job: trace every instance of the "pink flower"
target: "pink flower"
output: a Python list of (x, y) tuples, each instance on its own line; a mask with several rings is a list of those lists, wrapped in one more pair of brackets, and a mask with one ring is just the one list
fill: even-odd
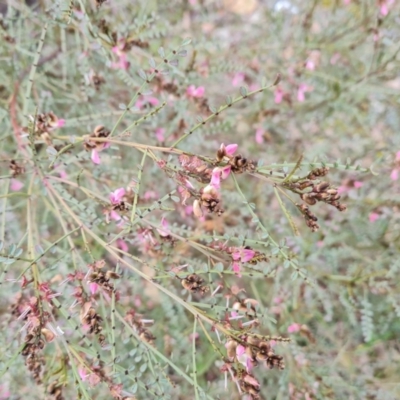
[(159, 142), (164, 142), (165, 140), (164, 136), (165, 132), (165, 129), (163, 128), (157, 128), (155, 131), (155, 133), (156, 137)]
[(393, 169), (391, 172), (390, 176), (391, 180), (398, 180), (399, 176), (399, 170), (397, 169)]
[(112, 50), (117, 56), (118, 57), (118, 61), (117, 62), (113, 62), (111, 66), (114, 69), (122, 69), (126, 70), (128, 69), (130, 64), (128, 62), (126, 53), (122, 51), (123, 47), (124, 47), (124, 43), (121, 44), (113, 47)]
[(119, 221), (121, 220), (121, 216), (114, 210), (111, 210), (109, 214), (109, 215), (112, 220)]
[(235, 261), (232, 264), (232, 268), (235, 273), (238, 277), (241, 277), (241, 272), (240, 274), (241, 267), (239, 262)]
[(251, 249), (239, 248), (237, 248), (236, 251), (232, 252), (232, 258), (234, 261), (238, 261), (239, 260), (243, 263), (247, 262), (253, 258), (255, 254), (255, 251)]
[(158, 196), (156, 192), (152, 190), (149, 190), (144, 193), (143, 198), (146, 200), (156, 199)]
[(101, 144), (96, 148), (91, 151), (91, 160), (96, 164), (100, 164), (101, 162), (99, 154), (99, 152), (106, 149), (110, 147), (111, 144), (109, 142), (105, 142)]
[(227, 179), (231, 171), (231, 166), (227, 166), (223, 167), (217, 167), (213, 169), (212, 173), (212, 177), (210, 183), (210, 185), (214, 187), (215, 189), (219, 189), (220, 187), (220, 180), (223, 179)]
[(98, 151), (95, 149), (93, 149), (91, 155), (91, 159), (95, 165), (96, 163), (97, 165), (101, 163), (101, 162)]
[(226, 155), (231, 156), (235, 153), (238, 147), (238, 145), (236, 144), (230, 144), (225, 147), (225, 151)]
[(263, 138), (264, 132), (265, 131), (261, 128), (258, 128), (256, 129), (255, 140), (257, 144), (262, 144), (264, 141), (264, 136)]
[(338, 62), (341, 57), (341, 54), (340, 53), (336, 53), (331, 57), (330, 62), (333, 66), (334, 65)]
[(11, 191), (17, 191), (21, 190), (24, 185), (22, 182), (16, 179), (11, 179), (11, 182), (10, 187)]
[(170, 231), (168, 227), (168, 223), (166, 219), (163, 217), (161, 220), (161, 227), (162, 225), (163, 229), (157, 229), (158, 233), (163, 237), (166, 237), (170, 235)]
[(239, 344), (236, 348), (236, 355), (237, 359), (242, 365), (246, 367), (248, 374), (253, 367), (253, 366), (251, 358), (246, 352), (246, 348), (243, 345)]
[(10, 391), (6, 389), (5, 385), (1, 385), (0, 388), (0, 400), (7, 400), (11, 398), (11, 393)]
[(97, 292), (98, 288), (99, 287), (97, 283), (93, 282), (90, 282), (89, 287), (89, 289), (92, 295), (93, 295)]
[(112, 192), (110, 193), (109, 198), (112, 204), (118, 204), (123, 200), (121, 199), (125, 196), (126, 192), (124, 188), (119, 188)]
[(359, 181), (354, 181), (353, 186), (354, 184), (354, 188), (358, 189), (362, 187), (363, 186), (363, 182)]
[(374, 212), (373, 212), (369, 214), (369, 220), (372, 224), (373, 223), (380, 218), (380, 215), (378, 213)]
[(300, 331), (301, 327), (301, 325), (297, 323), (294, 323), (290, 325), (287, 329), (288, 333), (296, 333)]
[(275, 88), (274, 95), (274, 100), (276, 104), (280, 104), (282, 101), (284, 96), (284, 92), (280, 86), (278, 86)]
[(64, 120), (66, 119), (58, 119), (57, 124), (56, 122), (56, 127), (60, 128), (64, 126), (66, 121)]
[(394, 2), (394, 0), (379, 0), (380, 13), (384, 16), (386, 16), (389, 12), (389, 8)]
[(156, 98), (151, 96), (144, 99), (145, 98), (140, 98), (136, 101), (135, 106), (137, 109), (142, 110), (146, 104), (150, 104), (152, 106), (156, 106), (159, 104), (159, 100)]
[(313, 60), (307, 60), (305, 66), (305, 68), (312, 71), (315, 70), (315, 64)]
[(83, 367), (79, 367), (78, 369), (78, 373), (82, 381), (85, 381), (89, 375), (87, 374), (86, 373), (86, 369)]
[(129, 248), (127, 242), (121, 239), (119, 239), (118, 238), (117, 243), (118, 248), (125, 252), (128, 252)]
[(212, 172), (212, 179), (211, 177), (210, 185), (214, 186), (217, 189), (221, 188), (220, 187), (221, 172), (220, 172), (219, 168), (214, 168)]
[(245, 74), (241, 72), (239, 72), (235, 74), (232, 80), (232, 85), (235, 87), (239, 86), (243, 84), (245, 78)]
[(297, 100), (300, 102), (304, 102), (305, 100), (305, 93), (313, 90), (313, 88), (303, 83), (301, 83), (298, 88), (297, 96)]
[(186, 94), (190, 97), (196, 98), (200, 98), (204, 96), (205, 90), (206, 89), (202, 86), (197, 87), (197, 89), (194, 85), (190, 85), (187, 89)]

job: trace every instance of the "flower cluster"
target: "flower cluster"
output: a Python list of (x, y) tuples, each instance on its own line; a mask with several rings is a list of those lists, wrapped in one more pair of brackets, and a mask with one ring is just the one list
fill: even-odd
[(198, 292), (202, 294), (206, 293), (209, 289), (209, 287), (205, 285), (204, 284), (204, 279), (203, 279), (198, 275), (193, 273), (189, 275), (185, 278), (181, 280), (181, 283), (183, 287), (187, 290), (195, 293)]
[(89, 276), (90, 289), (92, 294), (95, 294), (98, 288), (99, 287), (106, 291), (110, 295), (114, 290), (114, 285), (109, 281), (112, 279), (117, 279), (121, 276), (115, 272), (111, 270), (106, 270), (105, 272), (104, 267), (105, 263), (95, 263), (90, 265), (92, 271)]
[(311, 212), (308, 206), (314, 205), (318, 202), (324, 202), (334, 207), (340, 211), (344, 211), (347, 209), (346, 205), (339, 202), (340, 198), (339, 190), (326, 181), (322, 181), (318, 179), (328, 174), (329, 168), (325, 167), (313, 169), (306, 177), (297, 179), (284, 184), (284, 186), (293, 192), (298, 194), (300, 197), (306, 204), (296, 204), (296, 205), (304, 217), (307, 225), (313, 232), (317, 231), (320, 227), (317, 223), (318, 218)]
[[(35, 116), (29, 116), (30, 120), (35, 124), (33, 131), (35, 136), (45, 141), (49, 146), (51, 143), (51, 138), (50, 133), (54, 130), (62, 127), (66, 124), (64, 119), (59, 119), (52, 111), (47, 113), (42, 113)], [(29, 128), (24, 128), (24, 132), (29, 132)]]
[(147, 343), (154, 346), (154, 340), (156, 339), (151, 332), (145, 325), (149, 324), (153, 324), (154, 320), (149, 320), (143, 319), (141, 315), (137, 314), (134, 310), (131, 310), (126, 313), (125, 319), (138, 333), (140, 338)]
[(93, 132), (85, 138), (84, 147), (86, 151), (91, 151), (91, 158), (94, 164), (100, 164), (101, 162), (99, 155), (99, 152), (110, 147), (110, 143), (106, 142), (107, 141), (101, 142), (91, 140), (91, 138), (106, 138), (110, 135), (110, 131), (100, 124), (99, 126), (96, 126)]
[(271, 342), (254, 336), (245, 335), (238, 338), (240, 339), (229, 338), (225, 345), (227, 352), (227, 361), (222, 368), (223, 372), (229, 371), (232, 377), (237, 383), (241, 392), (248, 394), (252, 400), (256, 400), (260, 398), (260, 384), (254, 375), (250, 374), (252, 369), (261, 363), (265, 363), (266, 366), (271, 369), (276, 367), (282, 371), (285, 367), (282, 357), (275, 354), (272, 348)]

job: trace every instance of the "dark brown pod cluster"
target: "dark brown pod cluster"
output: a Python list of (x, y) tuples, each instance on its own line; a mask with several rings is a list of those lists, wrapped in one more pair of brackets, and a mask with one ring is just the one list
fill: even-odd
[(133, 326), (138, 333), (140, 338), (145, 342), (151, 345), (154, 345), (154, 342), (156, 338), (151, 332), (148, 328), (145, 327), (145, 325), (151, 323), (152, 325), (153, 321), (151, 320), (144, 320), (141, 315), (136, 313), (134, 310), (131, 310), (126, 313), (125, 320), (132, 326)]
[(101, 323), (103, 320), (102, 318), (91, 305), (91, 302), (88, 302), (83, 305), (80, 315), (80, 320), (83, 326), (84, 325), (88, 325), (89, 327), (89, 333), (100, 334), (103, 328), (102, 329)]
[(319, 167), (321, 168), (316, 168), (311, 171), (307, 176), (307, 178), (311, 180), (315, 180), (319, 178), (327, 175), (329, 171), (329, 168), (327, 167)]
[(305, 204), (296, 204), (296, 205), (303, 215), (305, 219), (306, 223), (306, 225), (310, 228), (312, 232), (314, 232), (318, 231), (319, 227), (317, 223), (318, 219), (309, 209), (309, 207)]
[(254, 375), (253, 375), (243, 370), (236, 371), (235, 369), (234, 375), (243, 393), (248, 394), (252, 400), (256, 400), (260, 399), (260, 384)]
[(269, 342), (260, 338), (251, 336), (241, 338), (244, 340), (240, 343), (233, 339), (229, 340), (226, 345), (228, 357), (229, 357), (230, 361), (238, 361), (238, 346), (242, 346), (241, 349), (244, 353), (251, 365), (254, 367), (261, 363), (265, 362), (268, 368), (272, 368), (276, 367), (282, 371), (285, 367), (283, 357), (275, 354)]
[(200, 189), (200, 198), (195, 200), (193, 204), (193, 212), (195, 216), (199, 217), (203, 216), (203, 209), (210, 213), (214, 213), (220, 216), (224, 211), (221, 206), (220, 195), (217, 189), (213, 185), (209, 185)]
[(179, 161), (182, 167), (189, 173), (191, 177), (202, 183), (207, 183), (210, 181), (212, 173), (212, 169), (208, 167), (209, 166), (197, 157), (183, 154), (179, 156)]
[(253, 161), (249, 160), (241, 155), (242, 154), (239, 154), (233, 157), (232, 157), (228, 163), (231, 167), (231, 171), (236, 174), (240, 174), (246, 171), (253, 172), (256, 168), (256, 163)]
[(96, 269), (90, 274), (89, 278), (89, 282), (94, 283), (95, 283), (110, 294), (114, 291), (114, 286), (112, 282), (110, 282), (110, 280), (115, 279), (119, 279), (120, 275), (111, 270), (105, 271), (100, 269)]
[(58, 381), (54, 381), (48, 386), (47, 390), (49, 394), (50, 396), (51, 394), (51, 400), (63, 400), (64, 398), (62, 395), (62, 386)]
[(184, 288), (189, 291), (194, 292), (199, 292), (202, 294), (206, 293), (209, 289), (208, 286), (204, 285), (204, 281), (199, 275), (195, 274), (191, 274), (186, 277), (186, 278), (182, 279), (181, 283)]
[(309, 205), (313, 205), (317, 202), (324, 202), (335, 207), (340, 211), (346, 210), (346, 206), (339, 202), (340, 196), (337, 189), (330, 186), (330, 182), (321, 182), (315, 186), (314, 184), (311, 192), (304, 193), (299, 196)]
[(105, 128), (104, 126), (100, 125), (94, 129), (94, 130), (86, 139), (83, 145), (86, 151), (95, 150), (99, 151), (103, 150), (106, 143), (107, 142), (99, 142), (91, 140), (90, 138), (106, 138), (110, 135), (110, 131)]
[(39, 384), (42, 382), (41, 376), (42, 368), (44, 364), (44, 358), (40, 355), (40, 351), (44, 348), (45, 344), (44, 340), (40, 336), (37, 329), (33, 332), (26, 335), (24, 340), (25, 346), (21, 353), (25, 358), (25, 364), (32, 375), (36, 383)]
[(9, 165), (10, 171), (11, 176), (14, 178), (24, 173), (25, 172), (25, 168), (17, 163), (15, 160), (11, 160)]
[[(52, 112), (47, 112), (49, 113), (44, 113), (38, 114), (34, 117), (30, 115), (30, 120), (35, 123), (33, 131), (35, 136), (40, 139), (43, 140), (49, 145), (52, 143), (50, 133), (53, 130), (64, 125), (64, 121), (60, 119)], [(22, 129), (26, 132), (29, 132), (29, 128)]]

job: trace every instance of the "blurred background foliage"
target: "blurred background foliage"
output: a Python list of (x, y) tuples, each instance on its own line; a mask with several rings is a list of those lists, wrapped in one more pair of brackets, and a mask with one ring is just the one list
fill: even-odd
[[(317, 233), (310, 232), (291, 203), (286, 204), (301, 234), (295, 237), (280, 208), (271, 185), (246, 175), (236, 179), (248, 202), (255, 204), (259, 220), (308, 274), (309, 283), (284, 266), (281, 258), (272, 253), (264, 277), (248, 271), (241, 276), (208, 273), (205, 277), (213, 290), (220, 281), (232, 291), (257, 300), (263, 313), (261, 333), (292, 338), (290, 344), (277, 344), (276, 351), (285, 357), (285, 371), (259, 368), (254, 372), (261, 384), (261, 399), (400, 399), (400, 341), (400, 296), (398, 275), (400, 271), (400, 54), (400, 8), (398, 2), (387, 0), (274, 0), (104, 1), (11, 1), (1, 1), (0, 82), (0, 196), (2, 256), (1, 326), (1, 399), (57, 398), (48, 388), (53, 381), (62, 385), (64, 399), (77, 398), (85, 384), (89, 399), (111, 399), (107, 386), (78, 382), (78, 355), (94, 360), (99, 350), (113, 382), (121, 382), (128, 398), (192, 399), (195, 385), (176, 371), (175, 366), (190, 376), (194, 353), (192, 347), (193, 317), (182, 305), (120, 266), (124, 279), (114, 282), (120, 294), (120, 316), (132, 308), (154, 322), (155, 348), (174, 363), (174, 367), (146, 346), (119, 321), (114, 334), (107, 302), (97, 299), (108, 341), (118, 338), (114, 352), (76, 340), (74, 349), (57, 342), (46, 347), (44, 385), (33, 386), (20, 353), (22, 322), (10, 311), (24, 293), (18, 280), (29, 264), (23, 260), (35, 258), (69, 231), (79, 227), (58, 199), (54, 204), (35, 173), (36, 168), (19, 144), (28, 141), (21, 128), (31, 125), (30, 115), (51, 112), (66, 123), (52, 136), (51, 147), (45, 137), (37, 139), (37, 162), (47, 171), (54, 148), (56, 152), (71, 144), (71, 148), (55, 159), (55, 168), (45, 173), (84, 186), (86, 192), (53, 179), (58, 194), (93, 231), (107, 242), (119, 231), (115, 223), (107, 224), (101, 210), (110, 192), (137, 179), (143, 153), (134, 148), (115, 144), (100, 154), (101, 164), (93, 165), (88, 152), (72, 143), (102, 125), (112, 130), (121, 116), (116, 135), (127, 129), (126, 135), (133, 143), (169, 147), (217, 107), (240, 95), (242, 86), (251, 91), (280, 79), (276, 86), (236, 103), (176, 146), (181, 149), (213, 158), (220, 144), (238, 143), (240, 153), (282, 172), (304, 155), (304, 174), (319, 162), (333, 164), (328, 177), (340, 190), (348, 210), (342, 214), (322, 203), (315, 206), (321, 228)], [(174, 233), (199, 243), (210, 243), (215, 237), (236, 237), (238, 243), (261, 239), (232, 179), (223, 184), (225, 214), (199, 221), (179, 202), (166, 201), (164, 210), (151, 213), (155, 227), (164, 215)], [(74, 269), (87, 272), (86, 264), (102, 258), (115, 266), (115, 259), (93, 238), (75, 233), (70, 235), (78, 254), (72, 251), (66, 239), (46, 253), (38, 265), (41, 279), (52, 284), (65, 310), (72, 305), (73, 287), (57, 287)], [(208, 340), (207, 334), (199, 328), (195, 355), (200, 398), (242, 398), (232, 382), (225, 388), (221, 357)], [(158, 266), (149, 276), (160, 276), (171, 267), (189, 263), (195, 272), (207, 268), (207, 257), (185, 247), (185, 241), (178, 239), (174, 248), (167, 241), (152, 251), (143, 250), (139, 231), (123, 236), (131, 254)], [(177, 186), (161, 169), (159, 163), (145, 159), (140, 187), (139, 209), (145, 210)], [(158, 281), (173, 293), (224, 320), (227, 295), (188, 296), (176, 279)], [(21, 192), (36, 195), (31, 201), (13, 189), (9, 168), (11, 159), (25, 164), (26, 173), (17, 178), (24, 186)], [(187, 87), (204, 88), (204, 96), (189, 96)], [(161, 154), (159, 160), (178, 166), (176, 158)], [(68, 358), (75, 360), (76, 370), (67, 372)], [(163, 71), (140, 89), (155, 69)], [(29, 253), (27, 237), (32, 237), (35, 253)], [(128, 106), (138, 89), (142, 94), (133, 99), (135, 107)], [(191, 43), (181, 48), (184, 39), (191, 38)], [(355, 171), (357, 164), (369, 172)], [(4, 262), (14, 255), (14, 264)], [(131, 125), (144, 115), (139, 125)]]

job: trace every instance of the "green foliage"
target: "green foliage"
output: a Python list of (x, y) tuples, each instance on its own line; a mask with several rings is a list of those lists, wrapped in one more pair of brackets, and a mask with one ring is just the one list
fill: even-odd
[(0, 399), (219, 399), (394, 399), (400, 397), (397, 335), (400, 328), (400, 303), (398, 279), (400, 268), (400, 183), (399, 54), (398, 3), (387, 1), (274, 1), (270, 0), (176, 1), (40, 1), (1, 3), (0, 80), (0, 258), (1, 276)]

